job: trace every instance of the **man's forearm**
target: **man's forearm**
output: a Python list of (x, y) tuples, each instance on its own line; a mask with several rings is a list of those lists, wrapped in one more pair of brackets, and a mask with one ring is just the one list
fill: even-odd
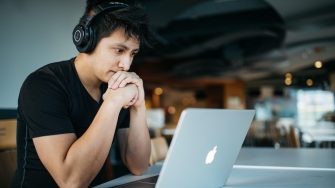
[(104, 103), (101, 107), (89, 128), (83, 135), (71, 145), (64, 160), (64, 166), (68, 171), (68, 178), (73, 178), (72, 182), (73, 181), (80, 181), (88, 186), (88, 184), (92, 181), (99, 171), (103, 165), (108, 155), (112, 141), (114, 137), (115, 129), (119, 113), (121, 108), (115, 108), (115, 104), (114, 106), (113, 103)]
[(126, 162), (129, 169), (133, 174), (137, 175), (141, 175), (147, 168), (149, 164), (151, 146), (150, 143), (150, 137), (147, 125), (146, 118), (146, 109), (144, 105), (138, 108), (130, 108), (130, 127), (129, 131), (128, 138), (126, 153)]

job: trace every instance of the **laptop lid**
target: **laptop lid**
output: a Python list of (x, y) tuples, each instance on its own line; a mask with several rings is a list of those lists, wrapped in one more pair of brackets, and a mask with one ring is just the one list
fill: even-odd
[(179, 121), (175, 132), (166, 158), (160, 173), (156, 186), (158, 188), (185, 187), (199, 188), (208, 187), (223, 187), (235, 162), (245, 137), (255, 113), (255, 110), (236, 110), (214, 109), (194, 109), (190, 108), (183, 111)]

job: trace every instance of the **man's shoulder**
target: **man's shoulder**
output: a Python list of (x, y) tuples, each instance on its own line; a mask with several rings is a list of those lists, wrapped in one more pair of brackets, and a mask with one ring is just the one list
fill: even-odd
[(27, 77), (25, 81), (26, 82), (36, 81), (38, 80), (45, 81), (56, 80), (68, 75), (69, 74), (71, 73), (72, 68), (73, 58), (69, 60), (68, 60), (50, 63), (41, 67), (30, 74)]
[(72, 67), (72, 60), (68, 60), (66, 61), (62, 61), (48, 64), (38, 69), (30, 74), (24, 81), (20, 89), (19, 100), (20, 105), (24, 99), (29, 99), (43, 100), (43, 98), (50, 99), (54, 97), (59, 97), (64, 98), (66, 95), (70, 87), (69, 84), (71, 84), (71, 78), (73, 78), (73, 70), (71, 73)]
[(69, 81), (69, 79), (73, 77), (73, 69), (72, 65), (73, 59), (68, 60), (56, 62), (48, 64), (38, 69), (27, 76), (22, 85), (21, 90), (35, 90), (33, 89), (39, 90), (47, 88), (55, 88), (55, 86), (60, 88), (64, 88), (64, 84), (65, 86)]
[(32, 73), (29, 75), (50, 74), (52, 75), (61, 73), (66, 72), (71, 70), (73, 61), (75, 59), (71, 58), (73, 59), (62, 61), (50, 63), (46, 65), (43, 66)]

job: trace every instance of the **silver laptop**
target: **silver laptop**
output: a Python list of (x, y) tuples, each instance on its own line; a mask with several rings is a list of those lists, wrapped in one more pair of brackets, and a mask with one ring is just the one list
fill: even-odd
[(196, 109), (191, 108), (183, 111), (174, 134), (167, 156), (165, 160), (158, 178), (152, 177), (145, 180), (141, 180), (137, 182), (133, 182), (128, 185), (122, 185), (119, 187), (145, 187), (168, 188), (188, 187), (197, 188), (211, 187), (216, 188), (223, 187), (236, 160), (245, 137), (255, 113), (255, 110), (235, 110), (213, 109)]

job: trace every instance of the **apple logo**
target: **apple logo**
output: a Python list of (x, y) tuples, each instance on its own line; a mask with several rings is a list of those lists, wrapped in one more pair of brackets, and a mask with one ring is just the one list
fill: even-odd
[(217, 146), (214, 146), (214, 148), (208, 152), (205, 162), (206, 165), (207, 163), (207, 165), (212, 163), (214, 161), (216, 152), (217, 152)]

